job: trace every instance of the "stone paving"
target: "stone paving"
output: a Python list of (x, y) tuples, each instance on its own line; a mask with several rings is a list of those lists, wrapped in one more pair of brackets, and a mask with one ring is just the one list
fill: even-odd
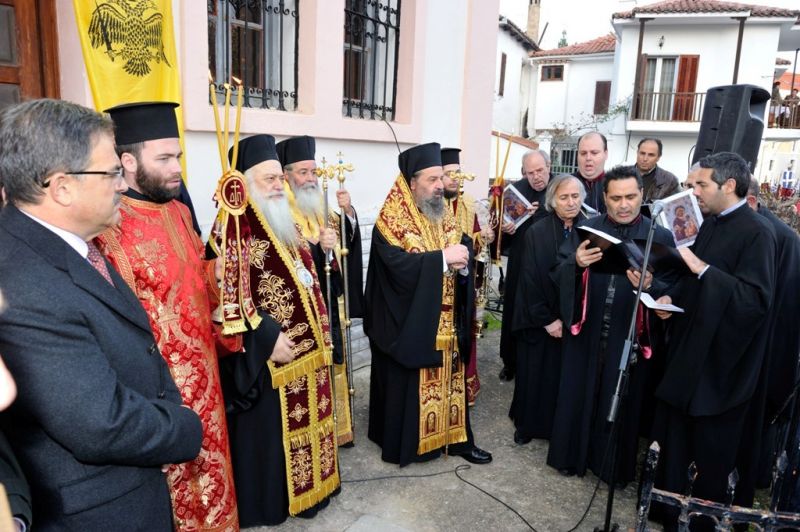
[[(538, 531), (566, 531), (574, 527), (584, 512), (594, 489), (597, 478), (590, 474), (583, 478), (566, 478), (546, 465), (547, 442), (536, 440), (522, 447), (513, 442), (513, 425), (507, 415), (513, 391), (513, 383), (502, 382), (497, 377), (501, 364), (498, 357), (499, 331), (490, 331), (479, 342), (479, 370), (482, 386), (476, 405), (471, 411), (472, 424), (477, 445), (493, 453), (494, 461), (488, 465), (471, 465), (459, 457), (443, 458), (402, 468), (381, 462), (379, 448), (366, 437), (369, 378), (369, 351), (357, 353), (354, 361), (356, 388), (356, 446), (340, 450), (342, 490), (328, 507), (311, 520), (291, 518), (278, 527), (247, 528), (251, 532), (271, 530), (299, 531), (303, 530), (365, 532), (480, 530), (522, 531), (531, 529), (513, 512), (487, 495), (457, 478), (454, 470), (459, 466), (471, 466), (458, 472), (462, 477), (511, 506)], [(636, 485), (632, 484), (616, 494), (614, 518), (623, 531), (635, 524)], [(576, 530), (585, 531), (602, 524), (607, 493), (603, 486), (599, 491), (587, 518)]]

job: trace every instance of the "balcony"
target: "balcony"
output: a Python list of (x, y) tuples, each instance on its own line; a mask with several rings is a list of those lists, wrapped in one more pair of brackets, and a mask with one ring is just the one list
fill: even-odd
[(682, 122), (700, 122), (706, 93), (684, 92), (640, 92), (635, 99), (632, 111), (631, 120)]
[(784, 101), (782, 105), (769, 104), (768, 128), (785, 129), (800, 129), (800, 101), (795, 102), (791, 102)]

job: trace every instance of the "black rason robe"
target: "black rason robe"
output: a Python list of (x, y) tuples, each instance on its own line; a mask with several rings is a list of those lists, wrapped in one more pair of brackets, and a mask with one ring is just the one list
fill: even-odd
[[(712, 216), (705, 220), (692, 247), (695, 254), (710, 266), (700, 278), (695, 275), (684, 276), (669, 293), (674, 304), (685, 309), (684, 314), (673, 314), (670, 320), (670, 339), (664, 376), (656, 390), (657, 403), (653, 435), (662, 448), (656, 486), (680, 493), (685, 489), (687, 468), (693, 460), (699, 472), (692, 491), (694, 496), (719, 501), (725, 500), (728, 474), (737, 466), (746, 466), (737, 456), (744, 457), (760, 430), (745, 431), (750, 402), (756, 392), (761, 377), (769, 325), (768, 316), (774, 293), (776, 240), (770, 222), (743, 204), (724, 217)], [(751, 492), (744, 477), (736, 489), (738, 502), (750, 505), (744, 498)]]
[[(524, 238), (518, 286), (519, 295), (512, 322), (517, 348), (517, 372), (513, 398), (509, 414), (520, 436), (526, 439), (533, 438), (550, 439), (560, 376), (562, 340), (549, 335), (544, 327), (561, 318), (559, 310), (558, 287), (551, 277), (550, 272), (557, 262), (559, 247), (567, 241), (562, 221), (555, 213), (551, 213), (527, 231)], [(574, 224), (584, 223), (586, 219), (579, 215)]]
[[(559, 393), (547, 461), (552, 467), (583, 475), (588, 467), (605, 480), (610, 478), (610, 457), (606, 461), (604, 471), (600, 472), (609, 436), (609, 425), (606, 420), (617, 379), (619, 362), (635, 300), (635, 288), (625, 275), (612, 275), (596, 273), (589, 268), (586, 319), (577, 336), (570, 333), (570, 325), (580, 322), (582, 307), (582, 282), (584, 269), (577, 267), (574, 252), (581, 240), (576, 231), (570, 237), (573, 241), (569, 255), (563, 257), (554, 273), (560, 285), (562, 314), (566, 319)], [(628, 391), (617, 419), (618, 429), (617, 481), (624, 483), (634, 479), (641, 403), (646, 391), (644, 386), (652, 361), (640, 354), (630, 368)], [(620, 226), (611, 221), (606, 214), (581, 223), (619, 238), (645, 241), (651, 221), (643, 216), (628, 226)], [(649, 292), (656, 299), (675, 281), (671, 272), (656, 272)], [(609, 284), (613, 277), (615, 290), (610, 309), (610, 322), (605, 350), (601, 344), (601, 333)], [(653, 241), (674, 247), (672, 235), (666, 229), (657, 226)], [(652, 345), (646, 325), (639, 338), (644, 345)], [(644, 323), (657, 319), (648, 311), (644, 311)]]
[(524, 247), (524, 235), (533, 224), (548, 215), (545, 206), (545, 199), (546, 189), (539, 191), (534, 190), (527, 179), (523, 178), (509, 185), (513, 187), (531, 203), (538, 202), (539, 206), (536, 212), (517, 228), (513, 235), (502, 233), (500, 244), (508, 259), (505, 277), (505, 286), (503, 300), (503, 316), (501, 326), (500, 355), (505, 367), (514, 372), (516, 371), (516, 344), (513, 333), (512, 328), (522, 251)]
[[(382, 460), (403, 465), (433, 457), (441, 451), (436, 450), (421, 456), (417, 455), (419, 439), (419, 374), (421, 368), (442, 366), (442, 353), (434, 348), (441, 309), (442, 293), (443, 259), (441, 250), (419, 253), (410, 253), (390, 244), (376, 227), (373, 231), (365, 294), (366, 307), (364, 329), (369, 339), (372, 354), (368, 437), (382, 448)], [(470, 321), (474, 299), (472, 276), (457, 275), (455, 320), (461, 357), (466, 365), (471, 346)], [(473, 447), (469, 408), (465, 409), (467, 442), (448, 446), (451, 452), (456, 454)], [(468, 264), (472, 264), (472, 240), (464, 236), (461, 242), (470, 252)]]

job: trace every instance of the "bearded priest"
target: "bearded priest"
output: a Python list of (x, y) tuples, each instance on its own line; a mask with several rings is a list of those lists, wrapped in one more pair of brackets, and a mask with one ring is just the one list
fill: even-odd
[(365, 294), (366, 308), (364, 328), (369, 339), (372, 355), (368, 437), (382, 447), (382, 460), (404, 466), (415, 461), (426, 461), (445, 453), (461, 456), (471, 463), (490, 463), (492, 456), (474, 445), (466, 397), (465, 366), (468, 360), (472, 340), (471, 323), (474, 292), (469, 267), (472, 262), (472, 239), (464, 235), (444, 201), (443, 170), (439, 143), (430, 143), (412, 147), (399, 155), (400, 174), (396, 179), (377, 218), (373, 233)]
[(272, 136), (262, 134), (243, 139), (239, 144), (237, 168), (246, 178), (249, 202), (245, 211), (251, 237), (249, 262), (251, 293), (263, 319), (257, 330), (244, 333), (244, 352), (221, 359), (223, 383), (242, 528), (280, 524), (290, 515), (309, 519), (329, 503), (329, 497), (339, 491), (339, 480), (330, 371), (332, 350), (326, 309), (310, 250), (294, 222), (284, 188), (283, 173)]

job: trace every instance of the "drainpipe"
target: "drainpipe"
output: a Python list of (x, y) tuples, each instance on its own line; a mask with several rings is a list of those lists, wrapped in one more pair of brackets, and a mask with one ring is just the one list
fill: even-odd
[(733, 17), (734, 19), (739, 21), (739, 29), (738, 34), (734, 68), (732, 84), (736, 84), (738, 80), (739, 65), (740, 61), (741, 51), (743, 38), (743, 34), (745, 21), (747, 17)]

